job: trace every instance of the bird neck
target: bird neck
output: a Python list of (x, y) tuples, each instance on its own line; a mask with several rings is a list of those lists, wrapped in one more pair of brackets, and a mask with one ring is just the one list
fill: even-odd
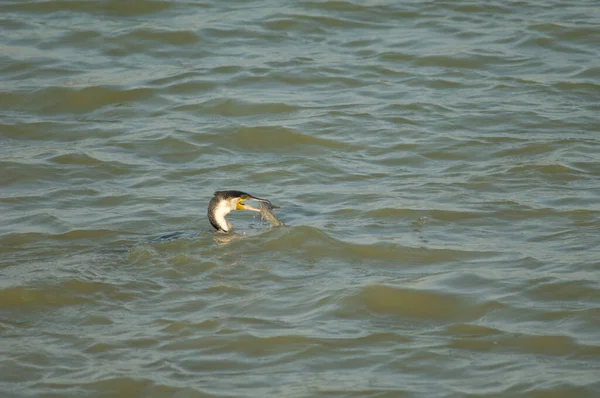
[(232, 228), (232, 226), (226, 218), (226, 215), (232, 211), (230, 205), (225, 201), (221, 201), (210, 209), (209, 216), (210, 220), (214, 227), (225, 232), (229, 232)]

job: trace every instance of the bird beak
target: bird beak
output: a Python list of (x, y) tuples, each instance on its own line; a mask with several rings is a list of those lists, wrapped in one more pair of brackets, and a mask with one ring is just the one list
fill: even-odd
[(245, 204), (243, 199), (239, 199), (238, 202), (238, 203), (235, 207), (236, 210), (245, 210), (260, 211), (260, 209), (258, 209), (255, 207), (250, 206), (246, 204)]
[(240, 199), (237, 204), (236, 209), (237, 210), (249, 210), (253, 211), (260, 212), (260, 209), (250, 206), (242, 202), (245, 200), (251, 200), (257, 201), (263, 203), (270, 209), (279, 208), (279, 206), (276, 206), (272, 204), (269, 200), (259, 198), (249, 195), (248, 196), (248, 197), (244, 200)]
[[(253, 211), (260, 212), (260, 209), (253, 207), (242, 202), (245, 200), (239, 199), (237, 204), (236, 206), (236, 210), (248, 210)], [(250, 199), (252, 198), (248, 198), (246, 200)]]
[(250, 196), (249, 200), (250, 199), (263, 203), (270, 209), (279, 208), (279, 206), (273, 205), (269, 200), (265, 199), (258, 198), (256, 197)]

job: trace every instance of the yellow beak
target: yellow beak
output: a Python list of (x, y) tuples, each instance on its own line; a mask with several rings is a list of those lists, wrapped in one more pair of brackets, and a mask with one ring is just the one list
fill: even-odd
[(236, 210), (248, 210), (255, 211), (259, 212), (261, 210), (254, 207), (244, 204), (242, 199), (239, 199), (236, 206)]

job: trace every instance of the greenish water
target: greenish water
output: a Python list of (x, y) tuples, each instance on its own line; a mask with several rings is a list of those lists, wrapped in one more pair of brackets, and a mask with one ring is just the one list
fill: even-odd
[[(600, 396), (600, 7), (596, 1), (555, 1), (535, 2), (172, 1), (2, 1), (0, 68), (0, 392), (3, 397), (574, 397)], [(249, 211), (230, 214), (235, 234), (213, 234), (205, 211), (214, 190), (239, 189), (279, 204), (276, 215), (285, 225), (273, 228)], [(162, 242), (152, 239), (175, 231), (185, 231), (183, 238)]]

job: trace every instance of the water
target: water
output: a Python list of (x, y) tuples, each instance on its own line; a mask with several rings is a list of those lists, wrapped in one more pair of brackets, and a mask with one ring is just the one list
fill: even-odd
[[(592, 0), (566, 2), (210, 1), (204, 2), (2, 1), (0, 69), (0, 390), (2, 397), (133, 397), (596, 397), (600, 395), (600, 117), (600, 6)], [(214, 190), (237, 189), (272, 200), (284, 225), (273, 229), (246, 211), (230, 214), (236, 234), (213, 234), (205, 210)], [(179, 239), (161, 241), (154, 238), (181, 231)]]

